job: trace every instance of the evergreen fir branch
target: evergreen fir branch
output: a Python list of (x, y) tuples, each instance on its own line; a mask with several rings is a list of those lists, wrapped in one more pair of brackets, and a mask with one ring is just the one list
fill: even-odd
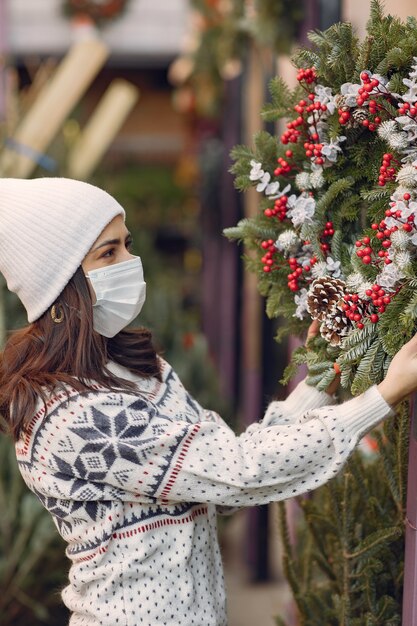
[[(393, 460), (389, 454), (382, 453), (378, 459), (382, 472), (385, 476), (393, 500), (396, 504), (397, 509), (401, 510), (401, 495), (397, 479), (393, 470)], [(374, 431), (374, 436), (378, 443), (379, 450), (384, 450), (384, 442), (381, 434), (378, 430)]]
[(228, 227), (223, 230), (223, 234), (228, 238), (243, 241), (251, 240), (255, 239), (259, 240), (276, 239), (276, 234), (269, 224), (266, 228), (262, 223), (258, 222), (252, 218), (242, 218), (235, 227)]
[(352, 187), (354, 183), (353, 179), (346, 178), (342, 178), (334, 182), (323, 195), (316, 204), (315, 218), (319, 220), (324, 220), (326, 212), (327, 211), (331, 212), (331, 207), (338, 197), (338, 196), (343, 194)]
[(284, 117), (288, 117), (293, 115), (293, 103), (295, 99), (295, 95), (281, 77), (274, 77), (269, 83), (269, 90), (271, 95), (272, 101), (264, 106), (261, 114), (264, 121), (272, 122)]
[(315, 52), (309, 49), (298, 49), (292, 57), (293, 64), (297, 67), (316, 67), (320, 72), (321, 61), (320, 56)]
[(378, 203), (387, 205), (390, 199), (390, 190), (385, 187), (379, 187), (375, 189), (367, 189), (361, 190), (361, 196), (366, 202), (373, 203), (378, 202)]
[(382, 375), (382, 370), (385, 353), (379, 336), (373, 340), (373, 341), (367, 350), (363, 355), (359, 364), (351, 387), (351, 391), (353, 395), (357, 395), (365, 391), (375, 382), (380, 382)]
[[(345, 351), (340, 354), (338, 361), (341, 364), (347, 364), (356, 363), (358, 359), (362, 359), (366, 353), (367, 353), (374, 342), (379, 341), (379, 338), (376, 337), (376, 333), (367, 335), (360, 337), (360, 332), (356, 336), (357, 342)], [(347, 337), (349, 340), (353, 333)]]
[(386, 545), (402, 536), (401, 530), (396, 526), (393, 527), (379, 530), (372, 533), (356, 546), (352, 552), (346, 554), (346, 559), (356, 559), (365, 555), (368, 557), (373, 556), (386, 549)]

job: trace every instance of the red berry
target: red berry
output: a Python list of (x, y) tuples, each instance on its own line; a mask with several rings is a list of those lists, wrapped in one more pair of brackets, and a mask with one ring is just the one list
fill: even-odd
[(371, 314), (370, 319), (372, 323), (377, 323), (379, 319), (379, 316), (376, 314)]

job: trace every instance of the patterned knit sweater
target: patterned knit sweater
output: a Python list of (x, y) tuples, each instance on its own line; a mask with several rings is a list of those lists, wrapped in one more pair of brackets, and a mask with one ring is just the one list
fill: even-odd
[(203, 409), (187, 392), (170, 366), (163, 361), (163, 380), (138, 378), (118, 365), (111, 364), (111, 369), (120, 376), (137, 382), (138, 393), (124, 391), (110, 392), (99, 387), (89, 392), (58, 393), (34, 415), (27, 432), (16, 445), (17, 458), (24, 480), (50, 512), (61, 535), (68, 543), (66, 553), (70, 560), (69, 584), (61, 595), (72, 614), (70, 626), (226, 626), (224, 582), (216, 528), (216, 508), (239, 507), (265, 503), (301, 494), (318, 487), (337, 473), (362, 435), (391, 412), (375, 386), (359, 397), (339, 406), (329, 406), (333, 399), (302, 382), (285, 401), (270, 404), (262, 421), (252, 424), (241, 436), (236, 436), (217, 414)]

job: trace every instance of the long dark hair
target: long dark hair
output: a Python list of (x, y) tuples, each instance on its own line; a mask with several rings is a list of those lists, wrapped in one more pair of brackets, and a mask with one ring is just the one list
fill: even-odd
[(154, 376), (160, 379), (160, 366), (157, 354), (153, 345), (150, 331), (144, 328), (123, 330), (113, 338), (107, 339), (93, 331), (93, 312), (90, 292), (82, 267), (78, 269), (55, 303), (56, 317), (64, 316), (61, 324), (53, 321), (50, 309), (30, 325), (13, 333), (8, 340), (0, 357), (0, 414), (5, 423), (2, 430), (8, 430), (16, 441), (34, 414), (40, 397), (46, 403), (48, 394), (60, 387), (72, 386), (78, 390), (89, 390), (95, 382), (106, 388), (135, 390), (133, 382), (115, 376), (106, 366), (109, 360), (114, 361), (145, 378)]

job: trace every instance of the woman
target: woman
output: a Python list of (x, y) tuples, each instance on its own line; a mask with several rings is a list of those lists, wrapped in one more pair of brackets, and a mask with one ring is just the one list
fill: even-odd
[(61, 596), (72, 613), (70, 625), (220, 626), (226, 624), (225, 597), (221, 560), (216, 532), (216, 507), (239, 507), (265, 503), (305, 493), (328, 481), (338, 472), (361, 437), (391, 413), (391, 407), (417, 388), (417, 338), (413, 338), (395, 357), (383, 382), (351, 401), (334, 407), (334, 398), (301, 382), (285, 402), (271, 402), (261, 422), (254, 423), (238, 438), (217, 414), (203, 409), (191, 398), (170, 366), (155, 354), (148, 331), (123, 329), (139, 313), (146, 294), (140, 259), (130, 253), (131, 238), (124, 223), (124, 209), (107, 193), (88, 184), (72, 180), (44, 178), (27, 181), (0, 178), (0, 267), (10, 290), (18, 295), (27, 311), (29, 326), (11, 335), (0, 358), (0, 411), (16, 441), (17, 460), (25, 482), (50, 512), (61, 535), (68, 542), (67, 555), (71, 561), (69, 583)]

